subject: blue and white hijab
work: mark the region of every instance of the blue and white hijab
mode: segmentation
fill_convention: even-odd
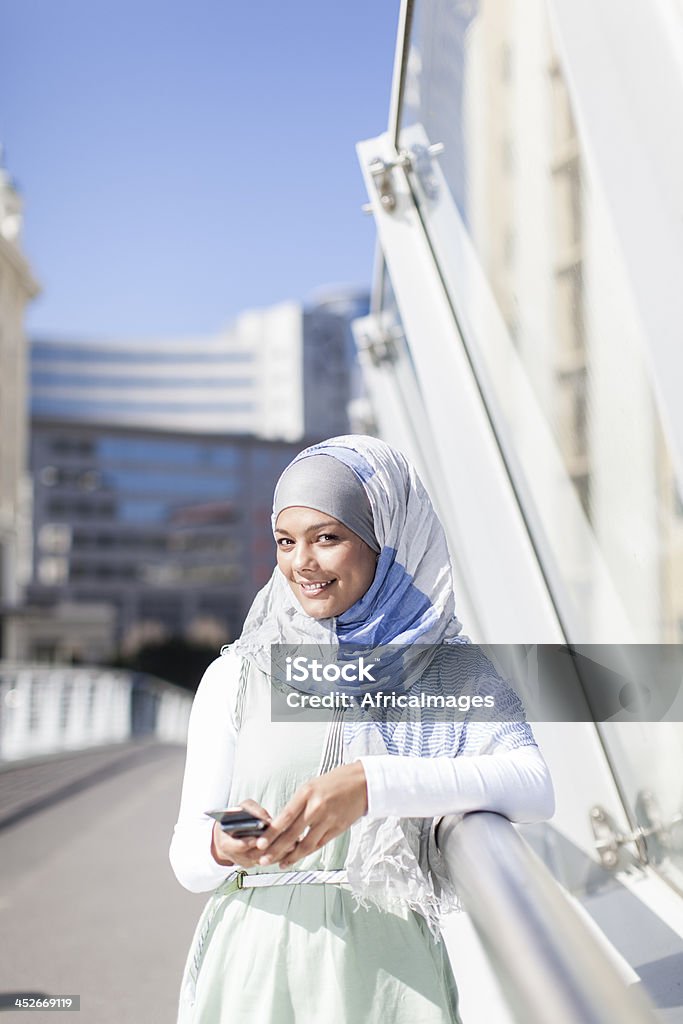
[[[358,435],[336,437],[303,450],[292,462],[291,466],[310,456],[324,454],[338,459],[357,475],[370,501],[375,533],[380,549],[375,578],[365,595],[338,618],[317,620],[306,614],[294,597],[283,574],[276,568],[269,582],[257,595],[245,622],[241,638],[233,647],[270,670],[270,644],[381,645],[439,644],[457,639],[462,626],[456,617],[451,569],[445,534],[422,483],[407,458],[379,439]],[[277,515],[272,516],[273,531]]]
[[[369,499],[379,551],[375,578],[366,594],[337,618],[315,619],[303,612],[279,567],[255,598],[240,637],[230,648],[251,660],[269,676],[271,669],[271,644],[337,646],[341,657],[345,649],[394,646],[402,650],[401,677],[405,690],[422,678],[429,689],[442,686],[439,674],[429,670],[424,650],[446,644],[469,643],[456,616],[451,564],[445,534],[422,482],[407,458],[384,442],[370,436],[352,435],[333,438],[303,450],[290,465],[320,453],[338,459],[355,473]],[[352,825],[346,867],[348,880],[358,904],[372,903],[386,910],[405,904],[422,913],[435,934],[442,914],[457,907],[457,899],[434,842],[434,823],[423,819],[370,819],[365,816]],[[496,686],[498,713],[501,699],[510,703],[505,722],[474,723],[442,721],[423,709],[411,709],[411,722],[350,722],[342,726],[344,764],[370,753],[428,757],[486,753],[535,742],[514,693],[507,690],[486,659],[482,659],[491,677],[488,693]]]

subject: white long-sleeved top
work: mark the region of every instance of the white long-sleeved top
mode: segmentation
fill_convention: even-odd
[[[537,746],[529,745],[487,755],[424,758],[408,756],[378,755],[360,757],[366,776],[368,796],[368,816],[429,817],[480,810],[495,811],[516,822],[538,822],[553,816],[554,796],[549,770]],[[196,694],[190,718],[185,769],[179,815],[171,843],[170,860],[178,881],[191,892],[211,891],[235,871],[234,866],[217,864],[211,853],[213,820],[205,814],[206,809],[223,806],[230,789],[236,742],[232,711],[239,672],[239,659],[229,656],[216,659],[206,670]]]

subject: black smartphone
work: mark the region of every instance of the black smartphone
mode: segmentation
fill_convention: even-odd
[[[241,808],[230,808],[205,812],[211,817],[218,821],[223,831],[237,838],[258,835],[267,827],[267,823]]]

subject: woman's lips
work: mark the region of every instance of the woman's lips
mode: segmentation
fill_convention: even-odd
[[[301,582],[299,585],[303,593],[308,597],[315,597],[326,592],[333,583],[337,581],[333,580],[330,580],[328,581],[321,581]]]

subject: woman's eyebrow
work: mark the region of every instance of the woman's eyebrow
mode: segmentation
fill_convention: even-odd
[[[326,521],[314,524],[306,528],[305,532],[309,533],[310,532],[317,531],[323,529],[337,529],[339,525],[338,523],[331,521]]]
[[[331,521],[326,521],[321,523],[313,524],[306,528],[304,532],[308,533],[326,528],[339,529],[339,524]],[[276,528],[274,532],[291,536],[288,531],[281,528]]]

